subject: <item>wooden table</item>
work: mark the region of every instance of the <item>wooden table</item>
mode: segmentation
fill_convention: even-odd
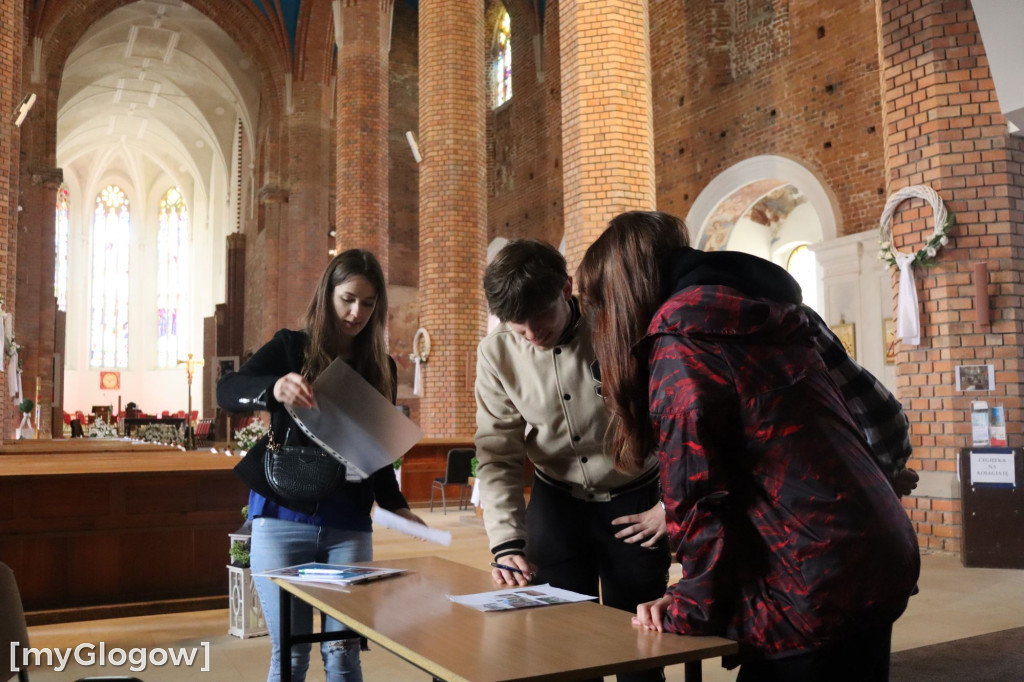
[[[628,613],[591,602],[585,602],[503,612],[482,612],[450,601],[447,596],[496,590],[489,573],[434,556],[370,562],[374,566],[409,569],[405,574],[339,590],[310,583],[298,583],[276,578],[272,580],[282,587],[280,624],[289,624],[292,598],[298,598],[440,680],[487,682],[503,680],[578,680],[684,663],[687,682],[701,680],[701,660],[737,653],[737,643],[718,637],[691,637],[651,632],[632,626]],[[282,626],[282,682],[290,682],[289,648],[296,643],[327,640],[338,633],[294,636]]]

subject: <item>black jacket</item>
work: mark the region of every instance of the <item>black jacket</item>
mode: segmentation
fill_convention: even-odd
[[[230,412],[268,411],[275,442],[293,445],[312,445],[294,422],[283,405],[273,397],[273,386],[280,377],[292,372],[301,373],[308,336],[304,332],[281,329],[244,364],[235,372],[222,376],[217,385],[217,402],[220,407]],[[398,487],[393,467],[387,466],[374,473],[370,478],[360,482],[345,482],[336,494],[345,497],[344,505],[353,518],[368,517],[374,501],[389,511],[409,507]],[[277,497],[267,482],[264,473],[265,439],[255,445],[235,468],[235,472],[252,490],[280,505],[300,511]],[[389,358],[389,366],[393,379],[397,371],[393,359]],[[396,399],[393,391],[392,402]]]

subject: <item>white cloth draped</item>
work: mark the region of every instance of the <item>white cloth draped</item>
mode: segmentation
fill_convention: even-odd
[[[907,254],[896,252],[895,257],[900,274],[899,279],[896,328],[898,338],[905,344],[915,346],[920,345],[920,312],[913,267],[914,253]]]
[[[18,369],[18,354],[15,353],[9,357],[7,368],[8,376],[8,383],[9,395],[17,398],[20,403],[21,397],[21,378]]]
[[[414,373],[413,395],[422,396],[421,369],[421,358],[417,355],[414,359],[414,364],[415,366]]]

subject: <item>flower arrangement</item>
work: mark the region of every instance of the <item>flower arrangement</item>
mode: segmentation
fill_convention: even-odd
[[[21,401],[18,405],[18,409],[21,413],[26,414],[30,414],[34,407],[34,401],[26,398]]]
[[[234,432],[234,438],[237,442],[240,448],[247,451],[253,447],[259,439],[263,437],[269,430],[260,419],[255,419],[246,426]]]
[[[891,219],[897,205],[910,198],[921,198],[929,202],[933,212],[934,226],[932,234],[924,246],[914,254],[911,266],[929,266],[933,265],[939,249],[948,243],[948,235],[955,223],[955,215],[947,212],[941,199],[935,191],[923,185],[917,185],[898,190],[888,199],[880,221],[879,232],[879,258],[898,268],[897,257],[898,251],[892,246]]]
[[[23,369],[24,359],[24,347],[15,341],[13,334],[7,341],[5,345],[5,355],[9,358],[17,354],[18,356],[18,368],[19,370]]]
[[[144,442],[157,443],[163,443],[175,445],[182,445],[184,442],[184,427],[177,427],[171,424],[148,424],[139,426],[136,438]]]
[[[103,419],[98,417],[93,424],[89,426],[88,437],[93,438],[100,438],[115,439],[119,437],[116,426],[112,424],[107,424]]]

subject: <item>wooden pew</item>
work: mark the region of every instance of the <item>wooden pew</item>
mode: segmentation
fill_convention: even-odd
[[[76,454],[60,446],[50,452],[6,453],[0,459],[0,526],[3,530],[0,559],[14,570],[30,624],[175,611],[221,608],[228,606],[227,555],[228,535],[242,524],[240,509],[247,503],[248,491],[231,470],[239,458],[206,452],[162,451],[140,444],[114,451],[88,451],[95,443],[84,443],[86,449]]]
[[[72,454],[95,453],[118,453],[145,454],[157,452],[182,452],[181,448],[171,445],[134,442],[125,440],[80,438],[74,439],[3,440],[0,444],[0,455],[37,454]]]

